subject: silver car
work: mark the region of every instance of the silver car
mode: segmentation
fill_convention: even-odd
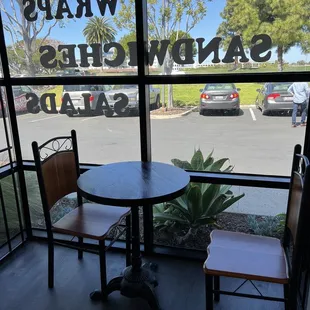
[[[128,107],[131,115],[138,115],[139,111],[139,94],[137,85],[114,85],[113,88],[105,93],[110,109],[110,110],[105,112],[105,116],[109,117],[113,116],[114,112],[114,106],[117,100],[114,99],[114,95],[118,93],[125,94],[128,98]],[[149,87],[150,91],[150,109],[158,109],[160,105],[160,89],[154,87],[150,85]]]
[[[87,93],[90,94],[90,105],[92,110],[95,110],[96,108],[97,103],[99,95],[103,92],[109,91],[110,87],[111,86],[101,85],[64,85],[63,92],[63,96],[67,93],[70,97],[75,108],[79,108],[83,109],[85,108],[84,103],[84,99],[83,94]]]
[[[223,111],[228,110],[232,111],[237,115],[239,115],[240,105],[240,98],[239,93],[240,89],[235,87],[234,83],[209,83],[211,84],[206,84],[204,89],[200,89],[201,94],[200,97],[200,115],[205,115],[208,110],[221,110]]]
[[[279,82],[277,83],[266,83],[259,89],[257,89],[258,94],[255,103],[257,108],[261,110],[263,115],[267,115],[273,111],[291,112],[293,108],[293,98],[292,94],[288,92],[288,88],[293,83],[287,82]]]

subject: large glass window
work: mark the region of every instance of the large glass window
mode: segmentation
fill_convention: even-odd
[[[163,109],[151,112],[152,124],[152,151],[154,160],[170,163],[175,158],[189,163],[185,168],[195,170],[204,170],[204,167],[191,167],[191,162],[194,151],[200,149],[205,159],[212,152],[215,161],[220,159],[227,158],[227,162],[234,167],[233,172],[273,175],[290,175],[293,147],[298,143],[302,145],[305,137],[305,127],[299,126],[295,128],[291,127],[292,120],[293,100],[292,94],[288,92],[288,88],[292,83],[287,82],[283,83],[219,83],[171,85],[173,93],[173,107],[167,111]],[[167,107],[168,97],[167,85],[157,85],[161,93],[161,104]],[[297,112],[297,124],[300,124],[300,117],[301,111]]]
[[[184,169],[211,172],[233,172],[275,175],[290,175],[291,156],[294,145],[304,143],[306,126],[291,127],[294,96],[290,88],[292,81],[276,82],[282,76],[279,72],[297,72],[294,78],[309,69],[308,56],[308,16],[304,13],[307,4],[302,2],[293,11],[289,2],[284,1],[281,5],[257,2],[246,3],[227,1],[218,2],[200,1],[151,1],[147,3],[149,76],[137,78],[137,64],[143,55],[142,50],[137,48],[135,1],[131,0],[89,2],[89,6],[82,2],[63,4],[57,1],[34,5],[27,3],[8,1],[0,2],[11,77],[39,77],[37,85],[20,85],[12,79],[14,102],[4,102],[5,106],[14,103],[23,160],[33,160],[31,142],[35,140],[40,144],[53,137],[67,135],[73,129],[77,130],[80,162],[102,164],[111,162],[141,159],[141,143],[144,150],[149,138],[145,114],[140,124],[139,105],[144,104],[150,105],[151,129],[152,160],[175,164]],[[42,77],[60,78],[59,85],[39,85]],[[139,89],[144,83],[149,84],[149,98],[139,98]],[[276,78],[266,83],[256,82],[267,72],[272,72]],[[169,77],[186,75],[187,84],[176,84],[185,80]],[[297,112],[297,124],[302,126],[300,118],[302,112],[299,105]],[[32,176],[26,175],[28,190],[32,188]],[[248,83],[238,83],[239,76],[248,76]],[[161,85],[158,75],[167,80],[166,85]],[[248,18],[241,18],[245,9]],[[199,151],[198,160],[192,157]],[[97,81],[89,84],[86,79]],[[99,81],[94,76],[101,76]],[[33,192],[37,191],[35,184]]]
[[[241,1],[177,1],[148,1],[148,19],[150,52],[150,62],[151,74],[179,75],[184,74],[227,74],[231,75],[249,73],[282,72],[298,72],[309,71],[310,66],[309,62],[308,15],[304,10],[308,4],[300,0],[295,10],[291,10],[290,1],[285,1],[280,4],[274,4],[269,1],[253,1],[245,3]],[[126,20],[127,14],[126,10],[121,15],[120,23],[131,24],[130,20]],[[130,2],[124,1],[127,5],[126,9],[130,9]],[[160,50],[160,57],[156,57],[156,50]],[[243,18],[245,11],[247,17]]]
[[[284,227],[288,190],[282,190],[258,188],[210,184],[203,184],[191,183],[189,190],[186,194],[174,200],[161,204],[155,205],[153,209],[154,221],[154,243],[157,245],[163,245],[173,247],[178,247],[205,251],[210,241],[210,234],[213,229],[219,229],[280,238],[282,237]],[[226,195],[220,204],[221,195]],[[204,197],[204,204],[199,198]],[[195,195],[191,194],[196,191]]]
[[[137,60],[135,27],[128,30],[118,23],[118,16],[123,13],[121,4],[117,0],[96,2],[88,1],[89,5],[74,1],[65,3],[57,1],[47,1],[46,5],[39,3],[33,6],[28,3],[23,4],[23,1],[3,1],[0,5],[4,26],[11,76],[15,77],[52,76],[58,77],[63,76],[71,77],[86,76],[107,76],[137,74]],[[135,12],[133,4],[131,12],[130,19],[135,26]]]
[[[68,135],[73,128],[77,131],[80,162],[87,163],[105,163],[140,159],[138,104],[138,89],[136,85],[60,85],[58,86],[40,86],[36,87],[24,86],[18,87],[19,97],[15,99],[15,106],[18,113],[17,117],[22,151],[24,159],[33,159],[31,144],[35,139],[40,144],[53,137]],[[27,100],[26,95],[32,96]],[[16,103],[20,99],[21,105]]]

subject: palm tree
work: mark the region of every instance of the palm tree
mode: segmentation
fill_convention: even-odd
[[[103,66],[103,43],[111,42],[115,40],[116,31],[110,23],[109,19],[105,17],[99,17],[95,16],[95,17],[90,18],[85,27],[83,30],[83,34],[88,44],[93,44],[97,43],[101,44],[101,56],[102,68]]]

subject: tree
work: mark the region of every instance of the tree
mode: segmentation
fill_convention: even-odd
[[[95,17],[90,18],[85,27],[83,30],[83,34],[88,44],[94,44],[96,43],[101,44],[101,57],[102,67],[103,65],[103,43],[106,43],[111,42],[115,39],[116,31],[110,23],[110,21],[108,18],[95,16]]]
[[[125,51],[126,56],[129,56],[129,50],[128,43],[131,42],[136,42],[136,34],[135,32],[131,32],[127,34],[126,34],[120,38],[118,42],[121,44]],[[168,49],[171,54],[172,46],[175,42],[176,41],[181,38],[191,38],[191,36],[180,30],[181,31],[175,31],[171,34],[170,39],[170,43],[171,43],[168,48]],[[181,56],[185,55],[185,50],[183,45],[180,50],[180,54]],[[197,53],[197,49],[195,44],[193,44],[193,54],[196,55]]]
[[[172,41],[174,35],[176,40],[183,38],[188,38],[190,32],[206,15],[207,10],[206,5],[207,0],[150,0],[147,2],[148,10],[148,28],[149,40],[159,40],[169,39]],[[127,29],[131,32],[136,32],[135,15],[135,0],[120,0],[120,8],[117,17],[114,18],[114,22],[120,30]],[[168,49],[163,65],[163,74],[171,74],[173,67],[174,61],[171,54],[171,49]],[[168,108],[173,107],[173,102],[172,85],[168,85]]]
[[[55,20],[51,22],[47,21],[43,12],[38,12],[38,17],[35,22],[31,22],[26,19],[23,13],[24,6],[23,4],[23,0],[10,0],[10,8],[4,6],[4,2],[0,0],[0,9],[5,17],[6,17],[3,22],[5,31],[8,33],[12,42],[11,47],[11,51],[19,61],[24,61],[27,73],[31,76],[35,76],[39,68],[34,64],[33,56],[46,41],[53,29],[60,20]],[[24,42],[23,47],[23,53],[21,53],[16,48],[21,40]],[[54,7],[56,0],[51,0],[51,6]],[[42,36],[38,41],[38,38],[41,34]]]
[[[27,70],[27,64],[24,55],[25,46],[24,41],[21,40],[12,45],[7,46],[7,50],[10,68],[11,72],[15,73],[19,73]],[[59,68],[51,69],[47,69],[42,66],[40,60],[41,54],[38,49],[32,54],[32,61],[36,69],[36,72],[42,72],[50,74]],[[56,55],[55,59],[62,60],[62,53],[58,52],[57,49],[58,45],[64,44],[63,42],[53,39],[45,39],[45,44],[54,47],[56,51]],[[40,45],[42,39],[38,38],[35,43],[36,47]],[[15,56],[18,55],[18,57]]]
[[[128,43],[131,42],[136,42],[136,34],[135,32],[131,32],[127,34],[126,34],[120,38],[118,42],[119,42],[124,49],[125,51],[126,56],[129,56],[129,50]]]
[[[223,49],[227,48],[227,44],[231,37],[237,34],[241,36],[243,41],[244,46],[250,48],[252,44],[251,41],[252,37],[257,34],[267,34],[271,37],[273,44],[277,51],[278,70],[282,72],[284,63],[283,56],[292,46],[301,44],[306,31],[304,24],[309,23],[307,14],[304,13],[306,6],[306,1],[302,0],[294,1],[294,5],[290,0],[253,0],[249,1],[245,0],[227,0],[226,5],[221,15],[223,20],[218,29],[217,34],[223,38]]]

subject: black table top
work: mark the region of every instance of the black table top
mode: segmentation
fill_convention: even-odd
[[[136,206],[148,204],[153,204],[171,200],[183,194],[188,186],[190,179],[189,175],[184,170],[168,164],[153,162],[144,163],[139,161],[133,161],[131,162],[122,162],[110,164],[90,169],[79,177],[77,184],[79,193],[86,199],[102,204],[121,206]]]

